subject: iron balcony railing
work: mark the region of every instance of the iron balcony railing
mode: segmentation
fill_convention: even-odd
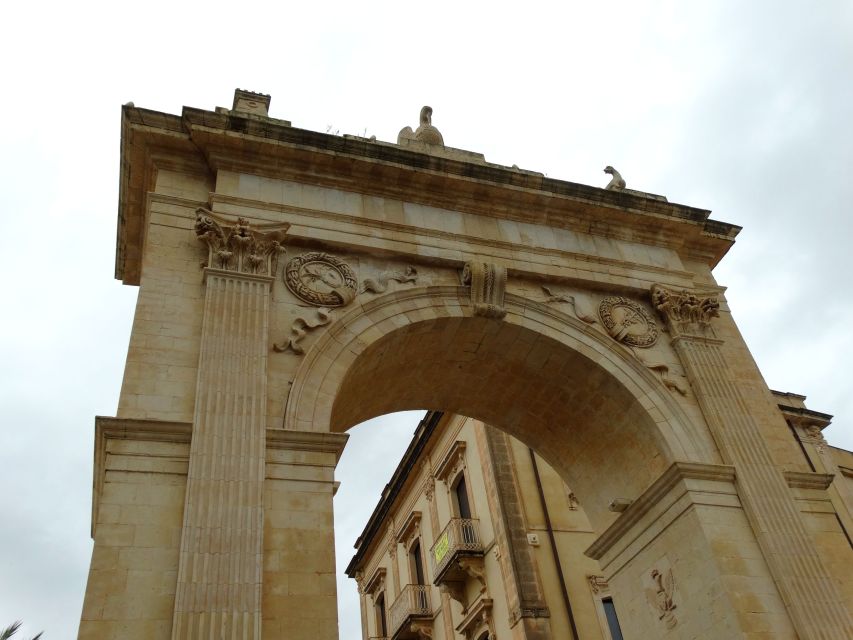
[[[477,519],[452,518],[446,527],[437,538],[430,551],[434,578],[440,576],[450,563],[460,552],[475,553],[483,553],[483,548],[479,532],[479,524]]]
[[[407,620],[417,617],[432,617],[432,611],[430,601],[429,586],[423,585],[406,585],[389,610],[390,624],[390,637],[394,637]]]

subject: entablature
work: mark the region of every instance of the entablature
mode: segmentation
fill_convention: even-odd
[[[185,106],[181,117],[128,106],[123,109],[121,186],[117,248],[116,277],[129,284],[138,284],[142,248],[145,194],[151,190],[154,158],[172,154],[183,158],[171,164],[198,171],[201,164],[212,174],[224,170],[340,189],[366,195],[385,197],[502,220],[510,220],[558,229],[570,229],[583,234],[667,247],[690,259],[706,261],[712,268],[731,246],[740,227],[707,219],[710,212],[627,192],[617,192],[554,179],[528,171],[431,154],[390,143],[313,132],[288,126],[286,122],[229,112],[217,113]]]

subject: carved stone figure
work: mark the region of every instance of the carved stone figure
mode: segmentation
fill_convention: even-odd
[[[620,191],[626,189],[626,183],[619,172],[614,168],[609,165],[604,169],[604,173],[610,174],[613,177],[605,188],[608,190],[615,190]]]
[[[292,293],[304,301],[321,307],[334,307],[345,306],[356,297],[358,284],[355,274],[347,263],[333,255],[321,252],[309,252],[291,259],[285,267],[284,278],[285,284]]]
[[[576,317],[587,324],[595,324],[599,321],[592,315],[580,308],[575,297],[567,294],[555,293],[546,285],[541,286],[544,293],[548,296],[545,300],[546,303],[566,303],[571,304]]]
[[[683,396],[687,395],[687,388],[669,375],[669,366],[665,364],[661,363],[648,364],[644,363],[647,368],[658,373],[663,384],[667,388],[678,393]]]
[[[408,266],[404,272],[396,271],[384,271],[376,279],[368,278],[365,279],[362,286],[362,292],[384,293],[387,290],[388,282],[392,280],[401,283],[417,283],[418,275],[416,268],[412,266]]]
[[[226,270],[266,275],[274,275],[279,255],[285,251],[283,244],[289,224],[275,225],[274,229],[264,232],[253,229],[248,221],[241,217],[232,223],[218,217],[212,212],[201,207],[196,210],[196,221],[194,227],[197,238],[208,246],[208,266]]]
[[[675,587],[675,582],[671,568],[664,574],[654,568],[650,574],[654,587],[645,587],[645,593],[649,604],[658,614],[658,619],[664,621],[667,629],[671,629],[675,627],[677,623],[677,619],[672,612],[678,607],[673,603],[673,598]]]
[[[658,336],[658,329],[654,320],[641,305],[635,302],[619,296],[610,296],[603,299],[599,306],[599,315],[603,325],[614,340],[632,347],[648,348],[656,343]]]
[[[506,310],[503,305],[507,275],[506,268],[486,263],[472,261],[465,264],[461,278],[462,283],[471,287],[471,296],[475,315],[498,319],[502,319],[506,314]]]
[[[430,145],[445,146],[442,135],[437,128],[432,125],[431,118],[433,111],[430,106],[423,106],[420,112],[420,126],[413,132],[410,126],[405,127],[398,133],[398,144],[400,144],[405,140],[412,140],[425,143]]]

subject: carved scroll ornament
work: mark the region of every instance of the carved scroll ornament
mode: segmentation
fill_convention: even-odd
[[[300,343],[309,331],[325,325],[331,322],[330,310],[326,308],[320,308],[316,310],[317,320],[311,321],[302,317],[297,317],[294,321],[291,327],[291,337],[284,342],[275,344],[273,346],[274,351],[282,353],[289,350],[298,355],[304,354],[304,350]]]
[[[285,267],[284,280],[289,290],[300,299],[314,305],[324,307],[336,307],[345,306],[355,298],[358,286],[355,274],[350,266],[338,257],[322,252],[309,252],[291,259]]]
[[[207,266],[244,273],[267,275],[274,275],[279,255],[284,252],[284,240],[289,224],[277,225],[269,231],[264,232],[254,229],[246,219],[241,217],[234,222],[225,221],[206,209],[197,208],[194,228],[197,238],[208,246],[208,255]]]
[[[475,315],[497,319],[501,319],[505,317],[504,299],[507,276],[507,268],[487,263],[472,261],[465,264],[461,278],[462,284],[470,285],[472,301]]]

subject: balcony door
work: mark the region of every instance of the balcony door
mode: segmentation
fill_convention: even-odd
[[[465,477],[463,473],[455,485],[454,490],[455,499],[458,517],[465,519],[471,519],[471,512]]]
[[[420,585],[424,585],[425,581],[420,542],[418,539],[412,546],[409,551],[411,574],[414,584]]]

